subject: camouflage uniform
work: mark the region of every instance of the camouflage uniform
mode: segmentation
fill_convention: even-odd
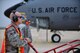
[[[21,24],[20,27],[21,33],[22,31],[23,38],[29,38],[31,41],[32,43],[32,38],[30,28],[29,26],[25,24]],[[27,43],[24,47],[24,53],[29,53],[30,48]]]
[[[15,28],[14,28],[15,26],[18,30],[19,27],[12,23],[11,25],[13,25],[7,29],[6,32],[6,53],[18,53],[18,48],[22,46],[23,47],[27,44],[26,40],[23,39],[21,40],[18,33],[17,32]],[[14,27],[13,27],[13,26],[14,26]]]

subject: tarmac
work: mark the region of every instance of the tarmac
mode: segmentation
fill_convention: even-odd
[[[80,39],[80,31],[60,31],[61,35],[60,33],[61,37],[61,41],[58,43],[54,43],[51,41],[51,37],[54,33],[52,31],[51,33],[49,29],[47,34],[48,36],[48,42],[46,39],[46,30],[42,29],[39,30],[39,32],[37,32],[37,29],[33,28],[31,28],[31,32],[33,40],[32,45],[33,43],[33,46],[40,52],[38,53],[43,53],[43,52],[56,47],[66,43],[73,40],[78,39]],[[4,35],[4,29],[0,29],[0,47],[1,49],[1,45]],[[31,48],[29,53],[35,53]],[[65,47],[57,50],[58,51],[59,51],[67,47],[68,46]],[[54,52],[49,52],[52,53]],[[80,43],[79,41],[78,43]],[[80,48],[80,47],[79,46],[79,48]]]

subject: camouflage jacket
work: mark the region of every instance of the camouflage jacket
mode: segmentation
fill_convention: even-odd
[[[30,27],[25,24],[22,24],[19,26],[22,34],[23,38],[29,38],[31,41],[32,43],[32,37]],[[24,47],[24,53],[29,53],[30,48],[27,43]]]
[[[21,41],[20,37],[15,28],[17,28],[18,30],[19,27],[12,23],[11,25],[13,25],[7,29],[6,32],[6,53],[18,53],[18,48],[21,47],[25,46],[27,44],[26,40],[22,39]],[[14,27],[13,28],[13,26],[14,26]]]

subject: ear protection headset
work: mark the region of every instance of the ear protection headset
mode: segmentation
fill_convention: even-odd
[[[17,22],[18,20],[18,16],[15,15],[16,11],[14,10],[13,12],[12,10],[13,16],[12,18],[13,22]]]

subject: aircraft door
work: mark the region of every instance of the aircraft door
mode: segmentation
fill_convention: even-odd
[[[36,17],[36,24],[37,28],[48,28],[49,26],[49,17]]]

